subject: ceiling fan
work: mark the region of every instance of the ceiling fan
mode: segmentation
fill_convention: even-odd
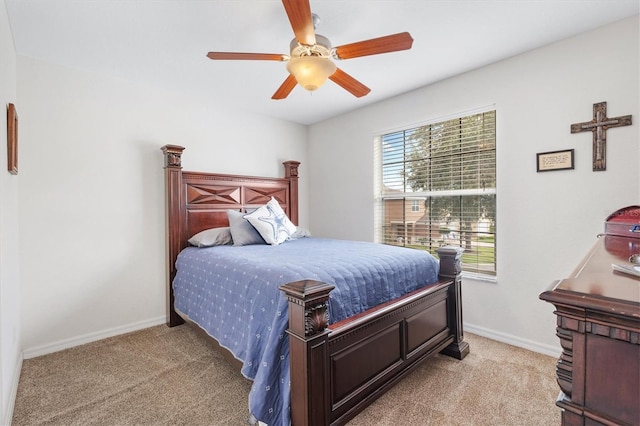
[[[290,74],[273,95],[272,99],[285,99],[298,83],[308,91],[314,91],[329,79],[357,97],[362,97],[370,92],[369,88],[336,66],[332,59],[344,60],[359,57],[410,49],[413,42],[411,35],[405,32],[333,47],[327,38],[314,32],[319,20],[317,15],[311,13],[309,0],[282,0],[286,12],[294,32],[295,38],[290,42],[290,54],[245,53],[233,52],[210,52],[206,55],[213,60],[264,60],[288,62],[287,69]]]

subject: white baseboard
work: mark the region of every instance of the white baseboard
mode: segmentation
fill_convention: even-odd
[[[23,352],[23,358],[28,359],[66,349],[106,338],[139,330],[166,323],[166,317],[163,316],[123,326],[87,334],[32,348],[25,349]],[[483,327],[465,323],[464,330],[477,335],[543,354],[556,357],[560,356],[562,349],[558,346],[547,345],[522,338]],[[23,362],[21,357],[20,364]]]
[[[16,364],[13,374],[13,378],[10,391],[8,405],[6,408],[5,417],[2,424],[7,426],[11,425],[17,394],[20,376],[22,367],[23,359],[23,355],[19,353],[18,357],[18,361]]]
[[[25,349],[23,353],[24,360],[66,349],[88,343],[123,334],[166,323],[166,316],[163,316],[122,326],[83,335],[36,347]]]
[[[546,355],[552,356],[558,358],[561,354],[561,348],[559,344],[555,346],[543,344],[511,335],[471,324],[466,323],[463,325],[464,331],[504,343],[508,344],[529,350]]]

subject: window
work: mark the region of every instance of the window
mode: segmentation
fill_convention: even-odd
[[[376,213],[377,242],[426,250],[434,254],[437,248],[444,245],[456,245],[465,249],[462,259],[463,271],[482,275],[496,276],[496,160],[495,111],[488,111],[382,135],[377,139],[376,150],[377,194]]]

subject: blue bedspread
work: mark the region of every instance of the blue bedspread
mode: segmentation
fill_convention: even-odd
[[[176,262],[177,274],[173,283],[176,309],[189,317],[243,362],[242,374],[253,381],[249,399],[249,410],[259,420],[272,426],[289,424],[290,386],[289,379],[288,336],[285,332],[288,326],[288,307],[286,299],[279,286],[286,283],[311,278],[337,286],[330,294],[329,309],[330,323],[336,322],[389,300],[403,295],[437,280],[439,265],[434,257],[423,251],[372,243],[314,238],[303,238],[278,245],[221,246],[206,248],[189,247],[181,252]]]

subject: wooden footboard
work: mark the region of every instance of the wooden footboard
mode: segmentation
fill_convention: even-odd
[[[460,277],[460,249],[453,247],[440,248],[441,273],[439,282],[340,322],[328,326],[328,298],[333,286],[315,281],[300,281],[281,286],[289,301],[289,318],[291,389],[291,413],[293,425],[337,425],[346,423],[416,367],[421,361],[438,352],[462,359],[469,353],[469,345],[463,340]]]

